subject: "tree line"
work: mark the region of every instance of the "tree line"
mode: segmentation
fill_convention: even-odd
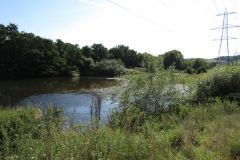
[[[181,52],[177,50],[173,50],[166,52],[163,56],[163,60],[162,62],[165,69],[173,68],[180,71],[184,71],[185,73],[194,74],[194,73],[198,74],[207,72],[207,70],[216,66],[217,64],[217,62],[213,60],[206,60],[201,58],[189,59],[184,59],[184,58]]]
[[[121,45],[108,49],[101,44],[93,44],[92,46],[88,46],[78,47],[80,46],[64,42],[59,39],[55,41],[37,36],[32,33],[20,32],[18,29],[17,25],[11,23],[7,26],[0,24],[0,79],[21,78],[46,77],[57,76],[69,76],[74,74],[93,75],[99,75],[114,76],[119,75],[125,72],[125,68],[133,68],[137,67],[146,68],[147,71],[153,71],[157,68],[161,67],[167,69],[171,66],[173,66],[178,70],[185,70],[188,66],[185,61],[181,52],[176,50],[169,51],[163,55],[157,56],[147,53],[139,53],[127,46]]]
[[[101,44],[94,44],[91,46],[85,46],[81,48],[77,45],[74,45],[69,43],[65,43],[59,39],[55,41],[37,36],[32,33],[20,32],[16,24],[10,24],[6,26],[0,24],[0,79],[9,78],[18,78],[60,76],[68,75],[74,72],[79,72],[82,74],[117,75],[123,73],[123,68],[146,67],[150,60],[154,59],[155,57],[147,53],[141,54],[126,46],[122,45],[117,46],[110,49],[109,50]]]

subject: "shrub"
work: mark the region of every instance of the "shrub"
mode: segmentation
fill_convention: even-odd
[[[119,60],[103,60],[101,61],[96,63],[94,70],[95,74],[105,75],[110,76],[115,76],[120,75],[124,73],[124,67],[123,63]]]
[[[227,95],[224,97],[228,100],[233,101],[239,101],[240,103],[240,93],[231,93]]]
[[[194,73],[194,69],[193,68],[188,66],[185,71],[185,72],[189,74],[193,74]]]
[[[205,68],[205,70],[207,66],[207,62],[205,60],[198,58],[194,60],[192,64],[192,67],[196,70],[198,70],[200,68]]]
[[[122,95],[121,105],[125,107],[133,106],[137,107],[142,111],[149,115],[153,115],[158,116],[164,113],[171,113],[175,112],[178,108],[180,99],[179,98],[177,88],[175,85],[175,77],[174,73],[167,71],[162,71],[160,72],[153,73],[149,74],[142,74],[134,76],[132,76],[131,80],[130,78],[128,84],[124,91]]]
[[[66,67],[66,70],[64,74],[68,76],[75,77],[80,76],[80,74],[79,70],[77,66],[68,66],[70,67]]]
[[[207,71],[206,67],[202,67],[204,66],[201,67],[196,70],[196,72],[197,74],[204,73],[208,72]]]
[[[36,116],[37,118],[39,113],[35,112],[37,111],[32,109],[25,110],[21,109],[16,109],[18,110],[2,110],[0,113],[0,145],[2,145],[6,140],[15,141],[13,140],[22,134],[25,134],[30,132],[34,132],[36,126],[38,126],[38,123],[35,118]]]
[[[29,108],[19,108],[17,109],[13,109],[1,110],[0,113],[0,150],[4,153],[13,152],[19,148],[21,148],[20,144],[18,144],[18,141],[23,139],[25,136],[30,138],[34,140],[41,139],[43,135],[49,136],[53,130],[56,131],[60,131],[62,122],[58,110],[56,113],[53,109],[49,108],[46,112],[46,114],[45,114],[41,111],[39,109]],[[0,159],[2,155],[3,156],[1,152],[0,153]]]
[[[183,56],[181,52],[177,50],[171,50],[173,51],[169,51],[164,54],[163,60],[164,68],[167,69],[171,66],[173,66],[176,68],[174,69],[181,70],[183,69]]]
[[[205,101],[209,98],[213,97],[217,97],[219,96],[224,98],[225,97],[229,94],[234,93],[239,93],[240,91],[240,70],[239,66],[230,66],[226,67],[223,67],[216,69],[213,70],[202,79],[198,82],[196,90],[196,99],[199,101]]]
[[[91,74],[93,72],[95,65],[95,63],[93,59],[91,58],[84,58],[83,61],[83,65],[84,66],[80,67],[80,71],[86,73],[84,74],[88,73],[86,74]]]

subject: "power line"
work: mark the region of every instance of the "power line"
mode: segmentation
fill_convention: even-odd
[[[139,14],[138,14],[131,10],[123,6],[118,3],[114,2],[116,1],[110,0],[105,0],[107,1],[113,5],[125,11],[126,12],[131,14],[141,19],[146,22],[151,24],[152,25],[160,27],[164,30],[168,32],[172,32],[170,30],[163,26],[158,24],[158,23],[155,22]]]

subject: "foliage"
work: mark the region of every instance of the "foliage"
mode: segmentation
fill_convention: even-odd
[[[29,108],[25,109],[21,108],[14,110],[1,110],[0,115],[0,147],[1,151],[0,156],[1,157],[10,152],[14,153],[20,147],[18,141],[19,140],[24,140],[25,137],[27,137],[34,140],[38,140],[42,138],[40,137],[47,136],[51,136],[52,132],[57,132],[61,131],[62,119],[61,111],[54,109],[50,106],[47,111],[45,113],[42,111],[38,109]]]
[[[204,59],[196,58],[198,59],[194,59],[192,63],[192,67],[195,71],[197,74],[204,73],[208,72],[207,71],[208,64],[207,63]]]
[[[103,69],[98,69],[102,63],[110,62],[116,67],[117,63],[113,63],[121,60],[126,68],[141,67],[148,68],[149,71],[154,71],[156,66],[158,67],[158,59],[150,54],[140,54],[126,46],[120,45],[109,50],[101,44],[94,44],[91,46],[85,46],[81,48],[77,45],[66,43],[57,38],[56,42],[49,39],[39,37],[31,33],[20,32],[16,24],[10,24],[6,26],[0,24],[0,79],[26,78],[60,76],[64,76],[79,75],[79,73],[87,75],[97,74],[98,75],[107,75],[109,74],[114,75],[120,73],[105,73]]]
[[[137,52],[131,49],[129,49],[129,47],[123,45],[119,45],[116,47],[114,47],[109,50],[109,52],[115,60],[116,59],[120,59],[124,64],[127,68],[138,67],[139,65]]]
[[[164,113],[171,112],[177,109],[178,105],[178,94],[177,89],[175,85],[175,78],[174,74],[170,71],[161,71],[159,72],[146,74],[142,74],[134,76],[130,78],[128,83],[122,96],[122,101],[121,103],[123,107],[135,106],[139,108],[142,112],[143,111],[148,114],[154,115],[158,115]]]
[[[176,129],[170,132],[169,135],[169,142],[172,148],[173,147],[175,149],[179,149],[184,145],[183,142],[184,144],[183,140],[184,142],[183,137],[183,132],[181,128],[176,128]]]
[[[240,157],[240,140],[237,138],[233,140],[236,140],[234,141],[230,144],[230,155],[232,159],[239,159]]]
[[[158,59],[160,58],[157,58],[152,55],[148,53],[142,53],[144,54],[141,54],[138,56],[139,60],[139,64],[140,62],[139,66],[142,67],[147,68],[147,71],[151,72],[152,71],[161,65],[159,65],[161,62],[162,61]]]
[[[193,74],[194,73],[194,69],[193,68],[188,66],[185,71],[185,72],[189,74]]]
[[[170,67],[170,66],[174,66],[177,70],[182,70],[183,68],[183,56],[181,52],[176,50],[171,50],[173,51],[166,52],[164,55],[163,62],[165,70],[166,69]]]
[[[141,111],[140,110],[139,108],[135,107],[129,107],[127,108],[122,108],[124,109],[120,111],[114,110],[113,110],[110,117],[109,118],[109,126],[112,128],[116,128],[120,127],[125,129],[129,131],[139,131],[139,128],[145,123],[146,117],[145,113]]]
[[[174,61],[169,63],[168,70],[155,69],[161,65],[159,61],[160,57],[155,57],[148,54],[139,54],[125,46],[118,46],[109,50],[100,44],[96,44],[91,47],[86,46],[81,49],[76,45],[65,43],[60,40],[55,42],[25,33],[19,33],[16,25],[11,24],[7,26],[0,25],[0,73],[2,77],[11,76],[15,73],[18,76],[55,75],[77,72],[94,73],[117,75],[122,73],[123,64],[128,67],[145,67],[147,72],[143,69],[133,70],[138,74],[130,75],[124,84],[121,97],[121,108],[112,112],[107,125],[91,124],[94,126],[77,125],[67,129],[66,124],[63,120],[61,111],[50,108],[46,111],[33,108],[0,109],[0,159],[197,159],[239,159],[240,153],[239,136],[240,130],[240,108],[239,104],[240,84],[240,69],[239,65],[214,68],[205,74],[195,75],[185,74],[174,69],[182,69],[186,66],[191,67],[189,62],[183,64],[183,58],[178,51],[171,51],[164,56],[165,62]],[[198,104],[188,101],[192,91],[196,90],[195,94]],[[198,70],[207,66],[195,60],[194,65]],[[195,88],[191,88],[200,76],[201,78]],[[169,54],[174,58],[166,58]],[[27,73],[22,73],[23,69]],[[30,63],[33,67],[29,68]]]
[[[93,50],[91,50],[93,49],[88,46],[84,46],[83,48],[82,46],[82,54],[87,58],[92,58],[94,54]]]
[[[0,145],[1,149],[0,156],[1,159],[191,159],[237,159],[239,155],[239,144],[240,122],[239,109],[232,107],[234,111],[230,113],[225,112],[224,105],[235,106],[235,103],[218,101],[214,103],[203,105],[186,105],[180,109],[182,113],[188,111],[187,116],[183,119],[177,114],[163,114],[160,119],[147,116],[137,108],[133,107],[123,111],[124,116],[116,116],[112,123],[104,126],[100,125],[96,128],[89,126],[77,125],[67,130],[62,130],[61,123],[55,115],[51,110],[45,113],[33,108],[17,109],[5,109],[0,111],[0,134],[3,139]]]
[[[84,74],[89,74],[94,72],[95,64],[94,60],[91,58],[84,58],[83,61],[83,66],[81,70]]]
[[[67,74],[71,71],[68,69],[82,66],[82,55],[80,50],[78,46],[67,43],[63,43],[60,39],[54,42],[48,39],[42,38],[31,33],[19,32],[17,26],[13,24],[10,24],[7,26],[0,25],[0,33],[1,37],[0,42],[0,79],[11,78],[25,78],[34,77],[53,76],[57,76]]]
[[[139,74],[128,76],[128,83],[122,96],[121,108],[113,111],[109,118],[109,122],[107,125],[91,124],[92,126],[84,125],[80,124],[68,129],[66,127],[66,123],[62,121],[61,112],[56,111],[52,108],[45,112],[35,108],[5,109],[0,109],[0,158],[3,159],[197,159],[239,159],[240,107],[238,102],[225,100],[217,98],[210,102],[201,104],[189,103],[183,102],[184,97],[188,92],[184,92],[184,96],[177,94],[182,91],[180,87],[170,87],[182,84],[188,84],[196,82],[196,78],[191,79],[190,77],[198,77],[211,76],[211,73],[217,73],[215,68],[206,74],[196,75],[190,75],[170,70],[166,71],[164,70],[153,73],[140,72]],[[232,73],[236,73],[240,70],[236,67],[231,67]],[[163,100],[170,100],[175,103],[163,103]],[[227,69],[220,67],[221,71]],[[232,93],[232,97],[236,94]]]
[[[192,63],[192,67],[196,70],[197,70],[202,67],[206,68],[207,66],[207,62],[205,60],[199,58],[195,59]]]
[[[197,74],[204,73],[208,72],[207,71],[206,67],[202,67],[204,66],[200,67],[196,70],[196,72]]]
[[[101,61],[96,63],[95,67],[94,68],[94,72],[97,74],[103,75],[114,76],[120,75],[124,73],[124,67],[121,61],[119,60],[103,60]]]
[[[236,66],[225,66],[218,68],[214,69],[205,76],[198,82],[196,90],[196,99],[199,101],[206,101],[208,98],[220,96],[221,97],[227,97],[227,95],[240,92],[240,72],[239,65],[234,65]]]
[[[91,47],[94,54],[92,56],[93,60],[96,61],[100,61],[104,59],[108,59],[109,57],[108,53],[108,49],[106,48],[101,44],[93,44]]]

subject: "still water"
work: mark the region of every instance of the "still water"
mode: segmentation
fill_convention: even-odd
[[[111,88],[119,83],[117,80],[113,79],[92,77],[83,77],[79,78],[48,78],[36,79],[16,80],[0,81],[0,105],[5,106],[25,106],[32,105],[44,108],[50,105],[64,109],[65,117],[74,121],[86,123],[86,122],[90,122],[93,116],[97,116],[103,123],[107,122],[107,117],[111,109],[118,107],[118,101],[111,96]]]

